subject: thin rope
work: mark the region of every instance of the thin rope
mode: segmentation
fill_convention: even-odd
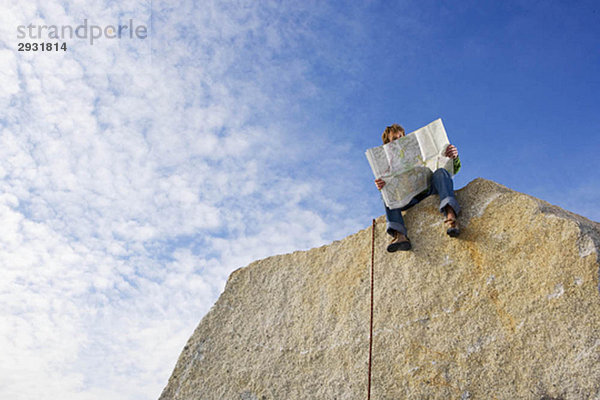
[[[370,400],[371,396],[371,383],[372,361],[373,335],[373,320],[374,298],[373,294],[374,290],[374,254],[375,232],[375,228],[376,222],[374,218],[372,221],[372,244],[371,253],[370,294],[370,323],[369,346],[368,375],[368,393],[367,400]]]

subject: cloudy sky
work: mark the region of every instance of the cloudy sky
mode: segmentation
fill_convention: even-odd
[[[481,176],[599,221],[600,187],[596,163],[600,149],[600,20],[596,2],[524,1],[399,2],[267,1],[32,1],[0,0],[0,346],[0,399],[153,399],[159,396],[188,337],[223,289],[229,273],[257,259],[325,244],[367,227],[383,210],[364,151],[379,144],[383,127],[397,121],[409,132],[442,117],[451,142],[458,147],[464,169],[455,178],[456,189]],[[37,38],[37,26],[79,27],[88,37]],[[67,43],[67,51],[18,51],[19,44],[45,41]],[[92,24],[109,33],[89,43]],[[117,25],[126,25],[120,39],[108,37]],[[145,37],[127,34],[138,26],[148,29]],[[19,37],[19,26],[25,27],[26,37]]]

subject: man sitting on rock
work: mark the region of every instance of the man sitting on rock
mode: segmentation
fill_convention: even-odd
[[[406,210],[418,203],[425,198],[432,194],[439,194],[440,200],[439,211],[445,215],[445,223],[446,233],[452,237],[457,237],[460,232],[457,220],[457,216],[460,211],[460,207],[454,194],[452,177],[445,169],[441,168],[434,172],[431,180],[431,184],[429,188],[413,197],[409,203],[401,208],[391,209],[385,206],[387,225],[387,233],[394,237],[387,248],[387,252],[394,252],[399,250],[406,251],[411,249],[411,243],[407,236],[407,232],[402,215],[402,211]],[[397,123],[387,127],[381,136],[384,144],[391,142],[405,136],[405,129]],[[450,144],[446,149],[445,156],[453,159],[454,174],[457,173],[461,166],[457,148]],[[386,182],[380,178],[375,180],[376,187],[380,190],[385,186]]]

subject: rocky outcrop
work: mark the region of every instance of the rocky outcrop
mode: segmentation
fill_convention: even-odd
[[[600,399],[600,321],[599,264],[600,224],[487,180],[477,179],[456,193],[464,210],[459,218],[463,231],[457,240],[446,236],[433,195],[404,214],[413,246],[412,252],[387,254],[384,217],[377,218],[376,230],[372,399]],[[232,273],[225,290],[188,341],[160,400],[189,399],[366,399],[369,338],[371,226],[340,241],[311,250],[266,258]]]

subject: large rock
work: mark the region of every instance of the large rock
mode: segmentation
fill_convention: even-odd
[[[372,399],[600,399],[600,325],[599,264],[600,224],[484,179],[477,179],[456,193],[463,209],[459,219],[463,231],[457,240],[444,234],[441,215],[436,209],[437,196],[432,196],[405,213],[413,248],[412,252],[388,254],[385,250],[388,240],[383,217],[378,218],[376,227]],[[189,340],[160,399],[352,399],[367,399],[370,295],[371,227],[337,242],[311,250],[266,258],[232,273],[225,290]]]

